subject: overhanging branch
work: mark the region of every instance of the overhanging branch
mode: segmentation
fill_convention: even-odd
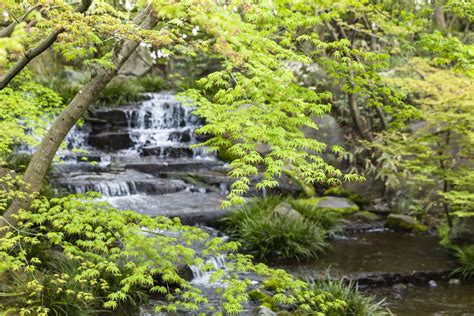
[[[24,55],[13,66],[5,75],[0,78],[0,91],[4,89],[14,77],[24,69],[29,63],[29,62],[49,48],[57,39],[59,35],[64,31],[64,29],[60,29],[53,32],[37,46],[26,51]],[[76,8],[75,12],[82,13],[86,12],[92,3],[92,0],[82,0],[81,4]]]

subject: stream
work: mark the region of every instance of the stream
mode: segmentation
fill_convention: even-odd
[[[206,224],[210,225],[226,213],[219,208],[220,201],[227,192],[229,184],[226,178],[227,166],[203,149],[191,149],[190,145],[198,143],[201,139],[193,133],[202,123],[191,113],[191,109],[183,107],[170,92],[146,94],[146,100],[130,105],[96,109],[81,128],[75,126],[66,139],[67,147],[59,152],[61,162],[56,163],[50,176],[53,184],[61,190],[73,193],[98,192],[113,206],[119,209],[129,209],[152,216],[161,215],[179,217],[184,224]],[[332,240],[332,251],[318,260],[302,263],[278,261],[270,264],[276,267],[283,268],[295,275],[311,280],[327,277],[348,279],[358,282],[359,288],[387,301],[388,306],[396,315],[474,315],[474,284],[462,282],[458,285],[449,285],[449,273],[455,266],[455,262],[448,252],[439,245],[435,237],[396,233],[386,230],[368,230]],[[206,290],[210,286],[206,280],[207,276],[192,267],[195,284]],[[224,258],[211,258],[217,267],[225,266]],[[148,311],[142,315],[152,315]]]

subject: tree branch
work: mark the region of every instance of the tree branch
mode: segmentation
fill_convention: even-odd
[[[15,76],[19,73],[27,66],[30,61],[42,53],[46,50],[56,41],[58,37],[65,29],[60,29],[53,32],[37,46],[33,48],[28,50],[21,59],[17,61],[13,67],[3,76],[0,79],[0,91],[4,89]],[[92,3],[92,0],[82,0],[81,4],[76,8],[75,12],[82,13],[86,12]]]

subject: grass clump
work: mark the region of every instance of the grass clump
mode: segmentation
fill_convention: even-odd
[[[359,292],[356,285],[351,282],[347,284],[341,280],[329,280],[317,281],[311,285],[312,289],[317,293],[330,293],[333,298],[344,301],[346,302],[347,306],[344,312],[344,315],[359,316],[373,316],[392,315],[384,305],[384,300],[378,301],[372,296]],[[342,315],[335,313],[330,313],[326,316],[338,315]]]
[[[317,258],[329,248],[328,237],[336,231],[336,225],[337,215],[324,212],[313,212],[314,210],[306,209],[302,206],[293,207],[302,217],[281,216],[273,212],[276,206],[285,201],[280,197],[271,197],[252,201],[230,214],[222,220],[224,228],[229,235],[240,243],[244,249],[261,259],[278,258],[301,260]]]
[[[453,271],[455,273],[459,273],[462,277],[466,279],[474,277],[474,245],[467,245],[469,246],[457,247],[456,246],[455,252],[456,250],[456,255],[461,266]]]

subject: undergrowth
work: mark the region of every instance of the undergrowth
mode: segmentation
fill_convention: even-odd
[[[290,202],[295,210],[302,215],[304,219],[281,216],[273,213],[273,209],[280,203],[284,201],[281,197],[268,197],[268,198],[251,201],[230,214],[222,220],[225,231],[235,240],[242,244],[243,248],[260,259],[281,258],[300,260],[320,257],[329,247],[328,237],[337,230],[336,222],[338,218],[337,214],[329,212],[318,212],[315,208]]]
[[[318,293],[322,293],[327,292],[331,293],[334,297],[344,301],[348,304],[344,315],[359,316],[373,316],[392,315],[386,307],[385,308],[384,300],[377,301],[375,297],[359,292],[356,285],[351,282],[347,284],[341,280],[329,280],[320,281],[316,282],[311,285],[312,290]],[[336,313],[328,313],[327,316],[335,315],[336,316],[341,315]]]
[[[273,270],[262,264],[252,264],[252,256],[236,254],[237,242],[225,242],[220,238],[210,238],[202,229],[181,225],[179,220],[162,217],[153,218],[130,211],[117,211],[104,202],[97,202],[94,195],[71,195],[61,198],[41,198],[36,200],[29,211],[22,211],[19,215],[19,224],[0,239],[0,309],[7,315],[93,315],[105,310],[114,311],[123,310],[145,302],[152,294],[156,300],[155,310],[171,312],[194,311],[208,303],[207,297],[180,274],[178,266],[195,265],[206,271],[213,268],[204,261],[210,256],[227,255],[227,268],[213,271],[211,281],[226,284],[219,292],[221,305],[212,309],[228,314],[240,313],[243,309],[243,303],[249,301],[249,286],[255,287],[241,272],[251,273],[263,277],[258,287],[271,294],[272,300],[279,306],[292,311],[323,315],[329,312],[344,314],[347,304],[342,300],[335,298],[328,292],[313,292],[307,283],[297,280],[282,270]],[[12,197],[12,191],[7,190],[5,195],[0,196],[0,214],[4,211]]]

